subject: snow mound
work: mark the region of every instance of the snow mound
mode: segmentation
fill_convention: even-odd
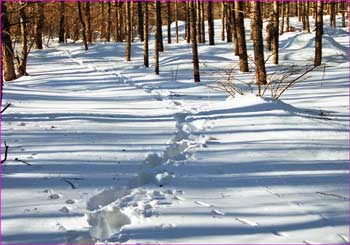
[[[126,225],[131,223],[130,219],[127,215],[123,213],[119,207],[114,205],[109,205],[99,210],[92,212],[88,215],[88,222],[91,227],[90,230],[90,234],[93,239],[100,240],[105,240],[120,232],[121,228]]]

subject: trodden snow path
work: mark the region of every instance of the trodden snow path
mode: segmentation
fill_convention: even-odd
[[[3,167],[2,212],[2,243],[71,243],[75,244],[90,243],[298,243],[312,244],[349,242],[348,221],[348,105],[346,45],[348,33],[328,28],[325,32],[324,58],[329,67],[324,75],[322,70],[315,71],[312,77],[290,90],[280,101],[258,98],[253,93],[227,100],[226,95],[209,89],[206,85],[215,80],[213,70],[232,64],[232,45],[218,41],[215,47],[199,45],[203,83],[195,85],[191,79],[191,61],[190,46],[184,43],[167,45],[161,57],[161,76],[153,76],[153,68],[145,69],[142,65],[142,45],[133,43],[133,62],[123,62],[124,45],[98,43],[85,53],[79,44],[69,44],[31,53],[28,66],[30,75],[4,85],[4,103],[13,103],[3,116],[2,137],[10,147],[9,158]],[[313,48],[310,33],[285,33],[281,38],[281,63],[304,65],[312,63]],[[251,75],[237,74],[238,78],[248,82]]]

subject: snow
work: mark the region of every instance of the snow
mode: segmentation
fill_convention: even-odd
[[[31,52],[28,63],[28,76],[4,84],[4,105],[12,103],[2,116],[2,139],[10,146],[8,158],[2,168],[2,242],[7,244],[40,243],[60,244],[137,243],[274,243],[337,244],[349,241],[348,132],[349,119],[348,74],[348,31],[328,27],[329,20],[326,16],[323,54],[327,67],[314,70],[305,81],[298,83],[281,96],[281,100],[270,98],[268,92],[263,99],[250,92],[247,85],[254,80],[254,73],[234,73],[245,94],[228,98],[227,94],[211,89],[210,85],[223,78],[222,70],[236,66],[237,60],[232,51],[232,44],[220,41],[217,34],[216,45],[199,44],[201,83],[196,85],[192,79],[191,46],[185,43],[165,45],[165,52],[160,55],[160,76],[153,75],[153,67],[144,69],[142,44],[133,42],[131,62],[124,62],[125,43],[96,43],[85,53],[81,44],[59,45],[53,42],[48,49]],[[280,36],[280,62],[284,65],[296,65],[303,68],[313,63],[314,47],[314,35],[298,31]],[[279,68],[267,61],[267,71],[273,71]],[[300,24],[291,18],[291,25],[300,30]],[[252,42],[248,40],[249,55],[252,55]],[[220,33],[220,20],[216,23],[216,33]],[[185,30],[180,22],[180,34]]]

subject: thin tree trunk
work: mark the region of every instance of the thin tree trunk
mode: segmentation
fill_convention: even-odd
[[[131,12],[131,3],[132,2],[128,1],[126,3],[126,22],[127,32],[126,54],[126,61],[131,61],[131,48],[132,30],[132,26],[131,17],[132,19]]]
[[[179,37],[178,22],[178,4],[177,0],[175,0],[175,23],[176,39],[176,43],[179,43]]]
[[[205,37],[205,10],[204,2],[202,1],[203,2],[199,2],[199,3],[201,7],[201,43],[205,43],[206,42]]]
[[[104,17],[105,19],[104,6],[104,1],[102,0],[101,4],[100,15],[101,13],[100,26],[100,32],[101,34],[100,39],[103,40],[104,40],[106,36],[104,35],[106,34],[105,31],[105,21]]]
[[[155,74],[159,75],[159,57],[160,47],[161,27],[158,26],[161,25],[161,21],[158,20],[161,19],[161,2],[156,0],[156,17],[155,15],[156,20],[156,24],[155,41]]]
[[[315,46],[315,57],[314,64],[315,66],[319,66],[321,65],[322,57],[322,45],[323,25],[323,4],[322,0],[318,0],[317,2],[316,21],[316,27]]]
[[[197,43],[201,43],[201,17],[200,4],[199,0],[197,0],[195,4],[196,8],[196,19],[197,27],[196,25],[197,31],[196,35],[197,37]]]
[[[244,22],[243,7],[243,3],[237,0],[234,2],[236,13],[235,11],[236,23],[238,46],[238,50],[240,61],[240,71],[243,72],[247,72],[249,71],[248,64],[248,60],[246,44],[245,31]]]
[[[81,2],[79,1],[77,2],[78,6],[78,13],[80,22],[82,26],[82,33],[84,46],[85,50],[88,50],[88,48],[86,34],[86,27],[83,17],[81,6]]]
[[[38,13],[38,19],[36,24],[35,39],[36,48],[39,49],[43,49],[43,36],[44,18],[44,4],[43,2],[39,2],[37,3]]]
[[[87,27],[87,41],[90,43],[92,43],[92,36],[91,21],[90,4],[90,3],[88,0],[86,3],[85,13],[86,11]]]
[[[144,51],[144,63],[145,67],[149,67],[149,58],[148,41],[148,24],[149,20],[148,11],[148,2],[144,2],[143,4],[144,8],[143,15],[144,13],[143,20],[143,31]]]
[[[156,17],[157,37],[158,43],[159,41],[158,48],[161,53],[162,52],[164,51],[163,41],[162,28],[162,22],[161,7],[161,3],[157,1],[156,4]]]
[[[252,25],[253,29],[252,30],[253,36],[252,34],[253,39],[254,51],[254,60],[256,68],[256,81],[259,87],[259,96],[260,94],[260,85],[267,84],[266,75],[265,63],[264,56],[263,37],[262,36],[262,22],[260,6],[260,2],[258,2],[252,1],[251,3],[250,1],[251,7],[251,20],[253,24]]]
[[[112,23],[111,16],[111,1],[108,1],[107,4],[107,18],[106,35],[106,41],[109,42],[110,42],[111,36],[111,27]]]
[[[210,1],[208,1],[208,10],[207,8],[208,14],[208,29],[209,41],[209,45],[215,45],[215,36],[214,27],[213,10],[213,3]]]
[[[20,25],[21,45],[21,55],[20,59],[17,54],[16,56],[17,66],[17,73],[20,75],[27,75],[26,68],[27,64],[28,50],[28,45],[27,40],[28,36],[27,23],[27,16],[25,10],[25,5],[28,4],[24,2],[20,2],[20,8],[19,12],[20,20]]]
[[[7,6],[8,2],[1,1],[2,13],[2,58],[4,78],[5,81],[10,81],[16,79],[16,76],[14,62],[14,52],[12,47],[12,43],[10,29],[10,24],[8,15],[7,10]],[[2,86],[2,80],[1,82],[1,88]],[[2,93],[2,88],[1,91]]]
[[[272,45],[272,52],[273,64],[278,64],[279,38],[279,4],[277,0],[275,0],[273,3],[273,26]]]
[[[61,2],[60,3],[60,14],[59,31],[59,43],[64,43],[65,41],[65,2],[63,1]]]
[[[169,0],[167,3],[167,38],[168,44],[171,44],[171,3]]]
[[[336,3],[334,2],[330,2],[330,23],[331,27],[337,28],[336,27]]]
[[[192,36],[191,34],[192,48],[192,57],[193,67],[194,81],[196,82],[200,82],[199,64],[198,51],[197,46],[197,42],[196,33],[197,35],[196,28],[196,11],[194,1],[192,1],[190,2],[191,20],[191,30]]]
[[[190,28],[191,24],[190,17],[190,11],[189,7],[190,5],[189,1],[186,1],[186,5],[185,3],[186,9],[186,39],[187,43],[190,43],[191,39],[191,33]]]
[[[232,31],[231,33],[232,27],[232,11],[230,7],[230,2],[228,2],[224,5],[226,6],[225,8],[226,24],[226,30],[227,42],[231,43],[232,41]]]
[[[282,10],[281,15],[280,30],[279,36],[280,34],[281,36],[284,32],[284,27],[285,11],[285,2],[282,1],[281,4],[281,12]]]
[[[305,19],[306,27],[306,31],[310,33],[310,29],[309,14],[309,9],[310,5],[309,7],[309,2],[306,2],[305,5]]]
[[[144,28],[143,28],[144,26],[143,15],[142,2],[137,2],[138,12],[138,28],[139,36],[142,43],[144,40]]]
[[[286,12],[286,32],[289,32],[290,30],[289,20],[290,14],[290,2],[286,2],[287,11]]]
[[[223,1],[221,4],[221,40],[224,41],[225,39],[225,4]]]

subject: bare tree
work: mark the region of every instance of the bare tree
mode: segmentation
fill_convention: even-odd
[[[92,36],[91,21],[90,4],[90,3],[88,0],[86,3],[85,14],[86,12],[87,28],[87,41],[90,43],[92,43]]]
[[[243,72],[247,72],[249,71],[248,64],[248,60],[246,44],[245,33],[244,21],[243,8],[243,3],[237,0],[234,2],[235,8],[236,25],[237,31],[238,50],[240,61],[240,71]]]
[[[143,15],[142,2],[137,2],[138,18],[138,31],[141,43],[142,42],[144,41],[144,24]]]
[[[159,75],[159,58],[160,46],[161,40],[160,42],[161,34],[161,27],[158,26],[161,25],[161,21],[158,20],[161,18],[161,2],[156,0],[156,24],[155,41],[155,57],[154,55],[155,61],[155,74]]]
[[[158,4],[158,1],[156,0],[156,21],[157,35],[157,39],[159,43],[158,44],[159,51],[162,52],[164,51],[163,41],[162,28],[162,22],[161,7],[161,3]]]
[[[177,0],[175,0],[175,23],[176,39],[176,43],[179,43],[179,36],[178,21],[178,4]]]
[[[322,45],[323,25],[323,4],[322,0],[318,0],[317,2],[316,19],[316,25],[315,44],[315,57],[314,64],[315,66],[319,66],[321,65],[322,57]]]
[[[108,1],[107,4],[107,21],[106,32],[105,37],[106,35],[106,41],[109,42],[110,42],[111,36],[111,27],[112,23],[111,14],[111,1]]]
[[[12,46],[11,34],[10,29],[10,25],[9,18],[7,10],[7,4],[8,2],[3,1],[1,2],[2,14],[2,56],[3,70],[4,80],[9,81],[16,79],[16,76],[14,62],[14,52]]]
[[[207,13],[208,17],[208,29],[209,41],[209,45],[215,45],[215,41],[214,38],[215,34],[214,29],[213,9],[213,3],[210,1],[208,1]]]
[[[143,13],[144,14],[143,19],[143,31],[144,51],[144,63],[145,67],[149,67],[149,58],[148,35],[148,24],[149,20],[148,9],[148,2],[144,2],[143,4],[144,8]]]
[[[278,60],[279,42],[279,4],[277,0],[275,0],[273,3],[273,22],[272,49],[272,54],[273,64],[278,64]]]
[[[38,16],[35,28],[35,44],[37,49],[43,49],[43,37],[44,19],[44,4],[43,2],[39,2],[35,4],[37,5]]]
[[[88,49],[86,34],[86,28],[85,21],[84,21],[82,12],[81,3],[80,1],[77,2],[78,6],[78,13],[80,22],[82,26],[82,33],[84,46],[85,50],[89,50]]]
[[[171,12],[171,3],[169,0],[167,3],[167,40],[169,45],[171,42],[171,17],[172,19]]]
[[[127,29],[126,52],[126,61],[130,61],[131,59],[131,46],[132,32],[131,7],[131,3],[132,2],[128,1],[126,3],[126,25]]]
[[[59,31],[59,43],[64,43],[65,41],[65,3],[66,2],[62,1],[60,3],[60,14]]]
[[[25,12],[27,3],[25,2],[20,2],[19,17],[20,15],[20,25],[21,45],[21,57],[19,57],[18,52],[15,57],[17,64],[17,73],[20,75],[28,75],[26,71],[27,63],[27,58],[29,53],[28,42],[28,36],[27,23],[28,23],[26,11]]]
[[[192,51],[192,59],[194,70],[193,68],[194,80],[196,82],[200,82],[199,66],[198,51],[197,46],[197,42],[196,33],[197,35],[196,26],[196,10],[194,1],[190,1],[190,9],[191,15],[190,13],[191,19],[191,31]]]
[[[260,93],[260,85],[265,84],[267,84],[266,73],[265,63],[264,56],[263,37],[262,36],[262,21],[261,14],[260,3],[258,0],[257,2],[253,1],[251,3],[250,1],[251,7],[251,20],[253,29],[251,30],[252,32],[252,36],[254,47],[254,58],[256,73],[256,81],[259,86],[259,95]]]

